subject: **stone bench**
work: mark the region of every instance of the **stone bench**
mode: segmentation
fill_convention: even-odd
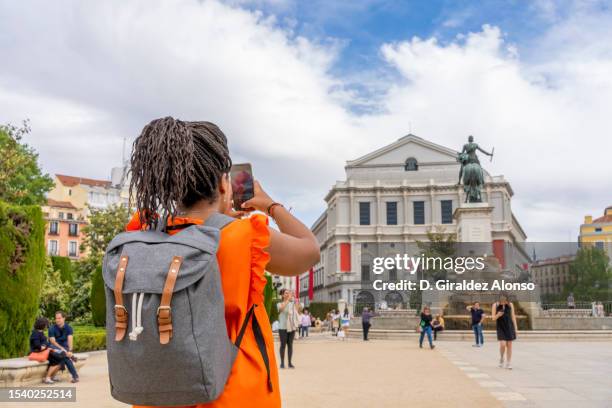
[[[48,362],[42,362],[32,361],[25,357],[0,360],[0,388],[5,387],[19,387],[39,383],[43,380],[48,367]],[[90,355],[83,353],[74,353],[78,360],[75,365],[78,371],[85,363]],[[61,370],[58,374],[63,381],[68,381],[70,378],[67,368],[62,374]]]

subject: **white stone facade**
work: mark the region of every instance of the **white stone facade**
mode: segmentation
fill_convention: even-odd
[[[457,185],[460,166],[456,159],[457,151],[433,143],[413,135],[407,135],[391,144],[355,160],[348,161],[346,167],[346,180],[336,182],[326,196],[327,209],[314,224],[312,229],[321,245],[321,261],[313,268],[314,278],[314,296],[312,302],[322,301],[331,302],[345,298],[351,305],[360,289],[361,266],[368,262],[367,256],[361,253],[370,245],[387,254],[400,253],[416,242],[427,240],[427,232],[438,230],[453,234],[457,233],[457,221],[452,217],[455,211],[465,199],[462,186]],[[511,210],[512,189],[503,176],[490,176],[485,170],[485,185],[482,193],[483,199],[491,208],[490,213],[491,224],[487,231],[492,240],[516,244],[525,242],[526,236]],[[301,278],[302,283],[309,276],[306,272]]]

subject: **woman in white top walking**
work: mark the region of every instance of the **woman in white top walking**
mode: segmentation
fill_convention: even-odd
[[[341,333],[342,333],[340,337],[344,340],[348,339],[349,330],[350,324],[350,314],[348,308],[345,307],[344,311],[340,319],[341,329]]]

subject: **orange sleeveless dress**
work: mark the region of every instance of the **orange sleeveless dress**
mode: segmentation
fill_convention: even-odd
[[[228,335],[234,343],[249,308],[254,304],[260,305],[253,310],[262,330],[270,363],[270,372],[272,384],[272,392],[268,389],[266,368],[250,324],[247,328],[231,373],[221,396],[214,402],[189,406],[193,408],[233,408],[237,407],[272,408],[281,406],[277,364],[276,363],[272,331],[264,305],[263,291],[266,284],[264,272],[270,256],[265,250],[269,244],[270,236],[267,216],[256,214],[248,218],[237,220],[222,229],[219,249],[217,255],[220,268],[225,305],[225,315]],[[176,225],[189,223],[202,224],[202,220],[176,217],[170,225]],[[126,230],[135,230],[142,229],[137,214],[128,225]],[[141,406],[133,406],[137,408],[149,408]],[[181,230],[170,232],[177,233]]]

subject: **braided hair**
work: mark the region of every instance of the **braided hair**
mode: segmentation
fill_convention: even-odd
[[[188,122],[175,119],[170,116],[151,121],[143,130],[139,137],[134,141],[131,162],[130,200],[135,200],[136,207],[141,215],[141,221],[150,227],[155,221],[154,215],[159,211],[170,216],[175,216],[178,206],[189,207],[201,200],[206,200],[211,203],[217,199],[217,189],[222,175],[229,172],[232,164],[227,145],[227,139],[223,132],[213,123],[202,121]]]

